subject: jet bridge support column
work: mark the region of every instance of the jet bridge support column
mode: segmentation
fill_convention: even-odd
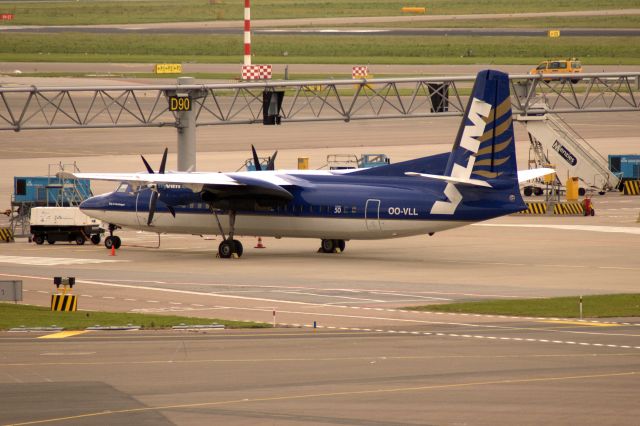
[[[177,146],[178,150],[177,155],[177,171],[196,171],[196,112],[193,106],[193,101],[196,97],[194,91],[186,91],[190,100],[190,109],[177,112],[177,127],[178,137]],[[178,85],[190,85],[195,84],[195,79],[192,77],[178,77]]]

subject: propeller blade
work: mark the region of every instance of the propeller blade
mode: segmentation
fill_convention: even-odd
[[[160,174],[164,174],[165,172],[166,162],[167,160],[168,148],[165,148],[162,159],[159,171],[158,173]]]
[[[152,191],[149,208],[149,214],[147,224],[150,227],[152,222],[156,208],[157,201],[159,196],[158,192],[154,191]]]
[[[252,144],[251,146],[255,169],[256,171],[260,171],[262,170],[258,156],[254,146]]]
[[[144,156],[141,155],[142,160],[145,165],[146,168],[149,174],[154,174],[154,172],[150,165],[147,161]]]
[[[176,212],[174,208],[174,207],[167,205],[167,207],[170,212],[175,219],[176,216]]]
[[[271,171],[275,170],[275,160],[278,152],[277,149],[271,157],[270,157],[266,170],[271,170]]]

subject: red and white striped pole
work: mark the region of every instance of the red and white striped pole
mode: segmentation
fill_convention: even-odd
[[[250,18],[250,0],[245,0],[244,17],[244,65],[251,65],[251,35],[250,31],[251,27]]]

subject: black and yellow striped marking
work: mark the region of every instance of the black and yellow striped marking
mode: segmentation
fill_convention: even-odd
[[[51,311],[64,311],[69,312],[77,310],[77,296],[69,294],[52,294],[51,297]]]
[[[554,215],[584,215],[584,208],[581,203],[573,202],[565,202],[563,203],[559,203],[554,206]]]
[[[625,181],[623,186],[623,190],[622,194],[625,195],[640,195],[640,180],[636,180],[632,181]]]
[[[12,230],[9,228],[4,227],[0,228],[0,241],[10,242],[14,242],[14,236]]]
[[[563,202],[554,205],[553,214],[556,215],[584,215],[584,208],[582,203],[574,202]],[[527,208],[515,214],[530,215],[543,215],[547,214],[548,205],[544,202],[526,202]]]
[[[527,208],[526,210],[523,210],[515,214],[536,215],[542,215],[546,214],[547,210],[547,206],[546,203],[542,202],[526,202]]]

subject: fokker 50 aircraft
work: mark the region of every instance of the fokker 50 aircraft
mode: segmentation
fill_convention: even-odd
[[[217,234],[223,237],[218,249],[219,257],[242,256],[242,244],[235,239],[236,235],[311,238],[321,238],[321,252],[342,252],[348,239],[385,239],[434,233],[517,212],[526,208],[519,191],[519,182],[550,174],[552,169],[517,170],[508,75],[488,69],[479,73],[451,152],[373,168],[335,171],[277,170],[224,173],[182,172],[165,172],[166,151],[157,174],[143,158],[148,173],[73,173],[73,177],[122,182],[116,191],[87,199],[79,206],[83,212],[110,224],[111,235],[104,245],[120,247],[120,239],[112,234],[117,225],[161,233]]]

